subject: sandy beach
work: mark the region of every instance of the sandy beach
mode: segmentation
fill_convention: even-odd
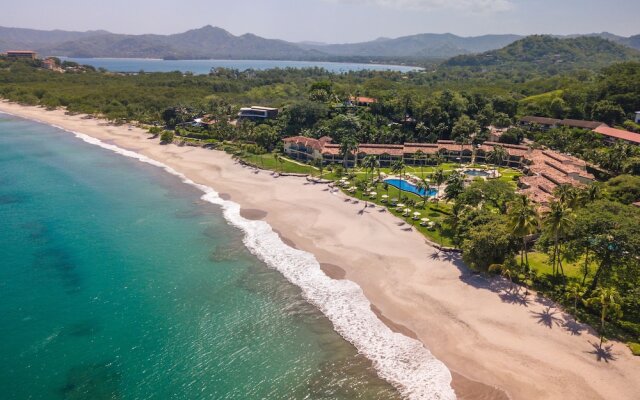
[[[267,221],[287,244],[315,255],[325,273],[334,279],[347,279],[357,283],[363,290],[377,316],[393,330],[418,339],[452,371],[454,388],[459,399],[640,399],[640,357],[634,357],[624,344],[613,342],[606,358],[598,357],[597,345],[599,340],[588,327],[576,322],[546,299],[509,292],[509,283],[500,278],[489,279],[470,273],[456,255],[439,253],[417,232],[398,225],[402,221],[378,208],[368,208],[362,214],[363,204],[354,202],[342,194],[330,192],[326,185],[309,183],[304,178],[272,176],[268,171],[256,171],[241,165],[223,152],[187,146],[160,145],[141,129],[109,125],[105,121],[66,115],[63,110],[47,111],[41,108],[22,106],[1,101],[0,111],[77,131],[165,163],[194,181],[211,187],[242,206],[243,217]]]

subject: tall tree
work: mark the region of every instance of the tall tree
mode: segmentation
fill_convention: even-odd
[[[573,213],[572,209],[562,202],[558,201],[554,201],[549,204],[549,209],[545,214],[543,221],[544,228],[547,230],[553,239],[552,264],[552,271],[555,276],[559,270],[555,269],[558,267],[563,277],[566,277],[563,269],[560,238],[567,233],[568,230],[573,223]]]
[[[354,137],[350,135],[344,135],[340,143],[340,151],[343,158],[343,165],[345,169],[348,169],[348,160],[350,155],[354,155],[354,167],[356,162],[357,156],[356,152],[358,144]]]
[[[521,265],[525,266],[527,271],[529,270],[529,266],[527,250],[527,237],[538,231],[538,216],[534,207],[526,195],[519,195],[518,199],[512,203],[508,212],[508,216],[512,233],[522,241],[521,258]]]
[[[595,291],[591,297],[586,301],[590,305],[595,306],[600,308],[600,321],[601,323],[600,342],[601,347],[605,336],[606,321],[607,317],[621,317],[622,313],[620,303],[620,295],[615,288],[607,287],[602,287]]]

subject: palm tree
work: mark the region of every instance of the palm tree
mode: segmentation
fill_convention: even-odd
[[[577,312],[577,305],[579,300],[583,297],[586,292],[586,288],[582,284],[574,282],[568,285],[566,289],[565,295],[565,299],[573,301],[573,313],[575,318]]]
[[[568,184],[561,184],[554,189],[554,194],[559,201],[569,207],[575,207],[576,203],[578,199],[578,193],[572,185]]]
[[[499,272],[501,276],[507,278],[510,282],[511,289],[513,289],[514,284],[513,283],[513,276],[517,274],[517,271],[514,270],[512,266],[505,264],[493,264],[489,266],[489,272]]]
[[[276,165],[276,172],[279,172],[278,164],[282,161],[282,158],[278,153],[274,153],[274,158]]]
[[[440,192],[440,188],[442,184],[446,181],[446,177],[443,170],[439,168],[437,168],[434,172],[432,176],[432,178],[433,182],[437,185],[438,193]]]
[[[400,179],[403,180],[405,165],[402,159],[398,159],[392,164],[391,171],[395,174],[400,174]],[[399,191],[399,200],[401,197],[401,191],[400,187],[401,185],[400,184],[398,189]]]
[[[365,173],[368,174],[369,169],[371,172],[372,182],[373,180],[373,174],[376,167],[379,163],[377,157],[373,155],[369,155],[364,158],[363,162],[363,166],[365,169]],[[366,174],[365,179],[367,179],[367,175]]]
[[[562,264],[562,259],[559,240],[561,235],[564,235],[573,223],[573,214],[572,209],[565,204],[559,201],[554,201],[550,203],[550,209],[545,215],[543,223],[545,227],[553,237],[554,245],[553,244],[552,263],[552,271],[555,276],[559,270],[555,269],[558,265],[563,277],[565,276]]]
[[[420,185],[424,190],[422,197],[423,199],[423,203],[426,209],[426,207],[429,195],[429,192],[431,188],[429,183],[427,179],[426,178],[422,178],[422,179],[419,183]]]
[[[343,164],[346,171],[348,168],[348,158],[350,154],[354,154],[357,159],[355,152],[357,149],[357,141],[352,136],[348,135],[342,138],[340,145],[340,151],[343,156]],[[355,159],[354,161],[354,167],[355,165]]]
[[[587,204],[593,202],[601,197],[601,187],[597,183],[593,183],[588,186],[579,192],[578,196],[582,205]]]
[[[528,272],[529,268],[527,250],[527,242],[526,238],[537,231],[538,227],[538,216],[534,207],[530,202],[529,198],[525,195],[520,195],[517,200],[513,202],[509,211],[508,215],[511,231],[522,240],[521,261],[521,265],[525,265]]]
[[[503,146],[494,146],[492,150],[488,154],[486,158],[487,162],[499,166],[503,164],[505,160],[509,157],[508,153]]]
[[[426,159],[426,155],[420,150],[418,150],[415,155],[415,160],[419,163],[420,169],[420,177],[421,179],[424,178],[423,173],[424,162]]]
[[[606,318],[610,313],[619,318],[622,314],[620,302],[620,296],[617,290],[614,288],[609,287],[605,288],[602,287],[597,289],[587,301],[588,305],[595,305],[600,307],[600,320],[601,324],[600,341],[600,346],[602,346],[606,325]]]

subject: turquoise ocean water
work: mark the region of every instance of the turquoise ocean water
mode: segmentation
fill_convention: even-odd
[[[218,206],[200,200],[203,193],[159,169],[88,144],[68,133],[52,127],[0,114],[0,367],[0,399],[398,399],[398,392],[377,376],[372,364],[332,329],[330,321],[304,299],[299,289],[247,251],[242,242],[243,233],[226,222]]]

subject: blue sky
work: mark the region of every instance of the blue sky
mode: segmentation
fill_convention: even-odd
[[[119,33],[176,33],[210,24],[224,28],[236,35],[250,32],[261,36],[296,41],[352,42],[370,40],[379,37],[395,37],[419,33],[440,33],[449,32],[465,36],[472,36],[493,33],[514,33],[521,34],[544,33],[560,34],[600,32],[605,31],[626,36],[640,33],[639,0],[365,0],[115,0],[105,1],[83,0],[58,0],[54,1],[30,0],[4,1],[0,15],[0,25],[25,28],[79,30],[104,29]]]

